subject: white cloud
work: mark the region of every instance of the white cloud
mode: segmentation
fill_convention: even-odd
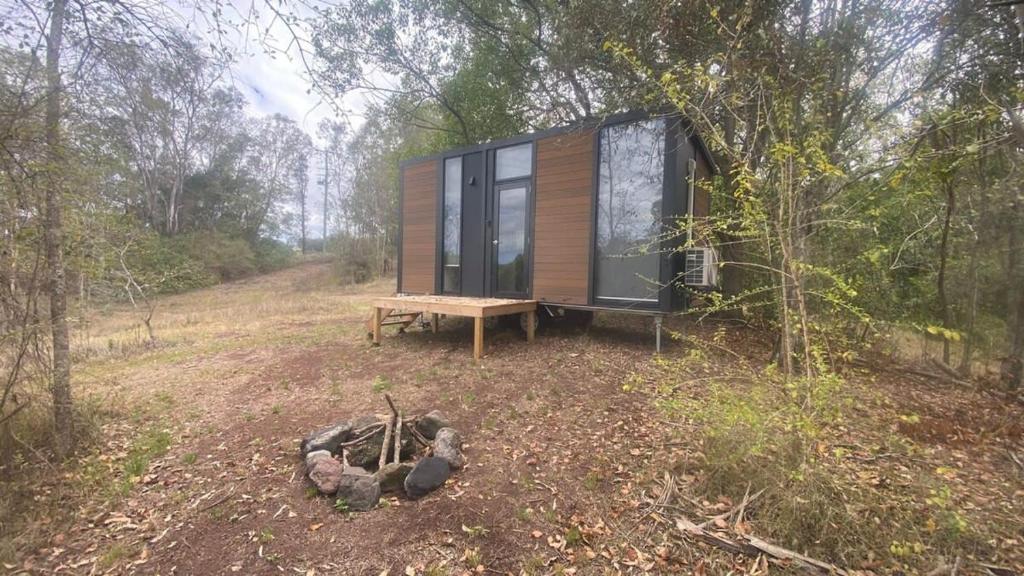
[[[276,18],[267,2],[275,0],[237,0],[224,6],[225,11],[215,21],[206,13],[193,6],[177,5],[177,9],[195,33],[229,49],[236,56],[227,80],[245,96],[247,112],[254,116],[281,114],[293,120],[316,141],[317,125],[325,118],[338,118],[339,112],[314,88],[299,49],[299,41],[307,47],[306,62],[312,64],[313,55],[308,50],[308,32],[302,23],[289,28],[280,18]],[[310,178],[307,195],[307,229],[311,238],[320,238],[322,234],[323,210],[323,186],[319,181],[323,171],[322,156],[315,153],[310,160]],[[368,98],[366,94],[352,93],[341,99],[346,123],[354,129],[361,125]],[[312,11],[297,2],[292,8],[299,11],[300,16],[312,16]],[[298,206],[290,204],[282,208],[287,212],[298,213]]]

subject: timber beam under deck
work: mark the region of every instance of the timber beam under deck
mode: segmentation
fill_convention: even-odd
[[[436,332],[440,314],[455,316],[469,317],[474,319],[474,359],[482,358],[484,346],[484,318],[497,316],[527,313],[527,341],[532,342],[535,334],[537,301],[490,298],[479,298],[448,296],[418,296],[411,295],[380,298],[375,299],[372,304],[374,311],[370,323],[374,345],[381,345],[382,327],[389,324],[385,320],[390,316],[394,316],[396,311],[407,314],[431,314],[431,330]]]

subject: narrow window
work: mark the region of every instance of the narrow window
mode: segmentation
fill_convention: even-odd
[[[443,268],[442,289],[443,293],[461,293],[461,248],[462,166],[462,157],[457,157],[445,161],[444,185],[443,222]]]
[[[661,230],[665,147],[665,123],[661,120],[649,120],[610,126],[601,129],[596,232],[596,272],[595,297],[604,299],[650,303],[658,301],[659,245]]]
[[[496,153],[496,180],[505,180],[522,177],[527,177],[531,175],[532,171],[532,144],[528,143],[499,149]]]

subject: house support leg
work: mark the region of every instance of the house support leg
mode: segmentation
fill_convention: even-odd
[[[431,317],[431,330],[434,334],[438,333],[439,314],[433,313]]]
[[[478,360],[483,356],[484,338],[484,319],[481,317],[474,317],[474,359]]]
[[[381,338],[383,315],[383,309],[376,307],[374,308],[373,329],[373,343],[375,346],[379,346],[381,342]]]
[[[536,310],[532,310],[527,312],[527,342],[533,342],[535,336],[536,322]]]
[[[659,315],[660,316],[655,316],[656,347],[656,353],[660,354],[661,350],[661,341],[662,325],[663,317]]]

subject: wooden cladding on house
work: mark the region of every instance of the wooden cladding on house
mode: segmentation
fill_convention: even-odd
[[[590,270],[594,158],[594,131],[584,131],[564,134],[542,139],[537,142],[537,153],[533,265],[533,298],[552,303],[587,305]]]
[[[403,293],[420,294],[432,294],[435,288],[435,271],[439,169],[440,162],[436,160],[429,160],[419,163],[405,166],[402,170],[402,197],[401,276],[398,289]]]

